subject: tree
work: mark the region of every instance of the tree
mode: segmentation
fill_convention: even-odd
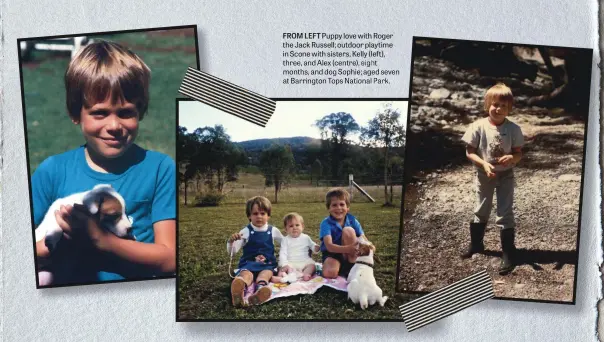
[[[187,190],[189,181],[195,177],[197,172],[190,164],[186,167],[184,172],[179,173],[181,182],[184,182],[185,200],[185,205],[187,205]]]
[[[203,180],[211,190],[216,190],[222,194],[224,186],[228,181],[236,180],[237,176],[238,167],[245,164],[246,160],[244,152],[230,140],[229,136],[222,125],[218,125],[211,127],[197,128],[194,132],[188,133],[186,128],[178,126],[178,139],[177,152],[179,156],[179,161],[186,165],[185,179],[197,178],[199,191],[199,181]]]
[[[402,157],[397,154],[395,154],[389,158],[390,177],[392,177],[394,174],[401,175],[401,183],[402,185],[402,181],[403,167],[404,161]],[[390,186],[390,203],[394,202],[393,201],[393,186],[391,181]]]
[[[312,183],[313,176],[315,176],[315,180],[318,187],[318,182],[320,178],[322,175],[322,165],[319,159],[316,159],[313,163],[311,167],[311,185]]]
[[[395,147],[404,146],[405,134],[404,125],[399,120],[401,115],[399,109],[392,109],[392,103],[384,103],[382,110],[378,110],[374,118],[369,121],[367,126],[361,129],[361,140],[366,146],[383,148],[384,152],[384,187],[385,201],[384,205],[392,205],[391,200],[388,195],[388,176],[389,158],[390,150]]]
[[[348,137],[354,133],[359,132],[360,128],[351,114],[342,112],[328,114],[315,122],[314,126],[317,127],[320,131],[323,142],[322,143],[322,147],[330,151],[331,169],[332,178],[335,179],[339,178],[340,163],[346,156],[347,150],[347,146],[349,143]]]
[[[273,183],[275,190],[275,198],[274,202],[278,203],[278,193],[281,189],[282,185],[288,181],[295,168],[295,161],[291,149],[287,144],[286,146],[280,145],[273,145],[262,152],[260,156],[260,167],[266,179],[267,184]]]
[[[179,182],[184,183],[185,199],[185,205],[187,205],[187,193],[189,181],[195,177],[197,172],[191,165],[191,160],[193,159],[196,152],[196,142],[192,134],[188,133],[187,128],[178,125],[177,138],[177,159],[179,170]]]

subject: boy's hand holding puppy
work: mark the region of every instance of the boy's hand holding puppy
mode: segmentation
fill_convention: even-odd
[[[55,217],[59,226],[63,231],[65,237],[68,239],[76,238],[77,239],[85,239],[91,242],[93,246],[100,250],[106,249],[107,244],[110,234],[108,231],[102,228],[96,216],[89,213],[89,212],[85,205],[77,204],[72,205],[62,205],[55,213]]]
[[[83,231],[87,232],[86,236],[95,247],[100,250],[106,250],[107,245],[110,243],[110,233],[101,227],[97,215],[90,214],[86,206],[78,204],[74,204],[71,214],[71,221],[76,226],[83,227]]]

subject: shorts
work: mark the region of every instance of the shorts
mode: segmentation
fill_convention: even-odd
[[[322,258],[323,264],[328,257],[329,257],[339,261],[340,265],[340,269],[339,270],[338,275],[342,276],[346,278],[350,272],[350,271],[354,265],[354,264],[343,258],[343,255],[339,253],[332,253],[327,251],[323,251],[322,254]]]
[[[300,261],[290,261],[286,264],[292,267],[296,270],[298,271],[302,271],[307,265],[315,265],[315,261],[313,259],[309,258],[308,259]]]

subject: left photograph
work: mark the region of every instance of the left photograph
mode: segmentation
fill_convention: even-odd
[[[196,25],[184,26],[18,39],[23,118],[28,168],[31,230],[37,288],[94,284],[175,277],[176,265],[176,197],[175,136],[176,124],[174,97],[179,97],[178,88],[188,67],[200,68]]]

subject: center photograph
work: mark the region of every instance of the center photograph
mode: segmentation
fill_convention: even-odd
[[[339,321],[353,320],[400,321],[399,307],[405,295],[395,293],[395,285],[401,201],[407,99],[277,99],[276,111],[264,128],[198,102],[179,99],[177,103],[178,122],[177,161],[179,172],[177,306],[176,321],[291,320]]]

